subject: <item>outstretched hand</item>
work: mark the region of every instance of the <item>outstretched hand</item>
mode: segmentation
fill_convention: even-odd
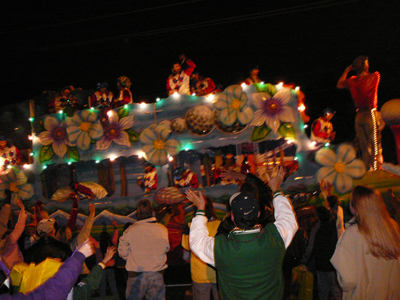
[[[228,170],[221,172],[221,178],[227,180],[244,181],[246,177],[246,175],[244,174],[229,170]]]
[[[320,183],[320,187],[321,191],[322,194],[325,199],[330,196],[332,195],[332,189],[333,185],[329,181],[325,181],[323,178]]]
[[[198,192],[196,193],[195,191],[188,189],[186,192],[187,199],[194,203],[198,209],[203,210],[205,209],[206,204],[206,200],[204,195],[202,192]]]
[[[92,244],[88,238],[85,242],[80,245],[79,246],[76,250],[77,251],[82,253],[86,258],[94,254],[94,248]]]
[[[89,203],[89,211],[90,215],[93,215],[94,217],[95,213],[95,205],[93,203]]]
[[[107,248],[107,252],[104,255],[104,257],[102,261],[105,265],[113,258],[116,252],[116,250],[115,246],[111,246]]]
[[[285,175],[285,171],[284,170],[281,166],[277,168],[277,172],[271,177],[268,173],[265,174],[268,180],[268,184],[273,192],[277,191],[281,189],[281,185],[283,181]]]

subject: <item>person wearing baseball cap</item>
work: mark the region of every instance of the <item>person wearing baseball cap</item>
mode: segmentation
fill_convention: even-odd
[[[274,195],[273,203],[276,222],[267,225],[263,228],[258,224],[259,208],[258,203],[249,193],[241,192],[234,194],[230,199],[232,211],[231,217],[236,227],[226,236],[221,234],[215,237],[209,237],[206,225],[207,221],[204,211],[206,201],[204,194],[195,192],[191,190],[186,191],[187,198],[197,206],[197,212],[192,222],[189,240],[191,249],[202,261],[217,268],[219,290],[222,298],[231,300],[240,299],[256,300],[265,299],[283,299],[283,281],[282,264],[286,248],[289,246],[298,228],[297,220],[289,200],[283,194],[280,188],[284,175],[284,170],[280,167],[277,176],[269,179],[269,183]]]

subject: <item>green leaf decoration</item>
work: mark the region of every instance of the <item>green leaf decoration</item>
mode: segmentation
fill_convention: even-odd
[[[281,123],[281,125],[278,130],[278,131],[282,136],[286,138],[290,138],[295,139],[296,137],[296,135],[292,124],[288,123]]]
[[[123,119],[121,118],[126,117],[129,115],[129,109],[127,108],[122,107],[122,108],[118,110],[118,113],[119,119]]]
[[[50,161],[55,154],[52,148],[52,145],[46,145],[48,146],[43,146],[40,151],[40,160],[41,164],[43,162]]]
[[[77,147],[68,147],[68,155],[71,160],[75,161],[79,161],[80,159],[80,155],[78,150]]]
[[[272,97],[276,94],[276,90],[275,86],[269,83],[266,84],[256,83],[254,84],[258,92],[264,92],[268,94]]]
[[[256,141],[264,139],[271,131],[271,129],[264,124],[263,125],[255,127],[252,133],[251,139],[252,141]]]
[[[128,133],[130,141],[133,142],[135,142],[139,140],[139,134],[135,131],[131,129],[126,129],[128,130],[124,130]]]

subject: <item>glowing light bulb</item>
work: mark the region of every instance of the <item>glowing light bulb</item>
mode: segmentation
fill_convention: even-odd
[[[34,156],[34,153],[32,152],[28,155],[33,156]]]
[[[111,110],[107,112],[108,117],[111,117],[113,113],[113,111]]]
[[[172,156],[169,156],[168,159],[170,162],[174,160]]]
[[[96,160],[95,163],[97,164],[101,161],[98,160]]]
[[[312,140],[311,145],[315,146],[317,144],[315,143],[317,142],[313,141]]]
[[[298,85],[295,89],[295,91],[299,91],[300,89],[300,87]]]
[[[114,161],[116,158],[116,156],[115,155],[111,155],[110,157],[110,161]]]
[[[29,135],[28,138],[29,140],[33,140],[33,136],[31,135]]]
[[[306,108],[304,104],[300,104],[302,105],[298,106],[298,110],[299,112],[303,112]]]
[[[69,160],[68,165],[71,165],[71,162]]]
[[[207,97],[208,101],[212,101],[214,99],[214,95],[212,94],[211,94]]]
[[[328,142],[326,144],[325,142],[325,147],[327,147],[331,144]]]
[[[60,109],[59,114],[63,114],[63,110],[61,110]]]
[[[141,102],[140,104],[141,108],[145,108],[146,107],[146,103],[145,102]]]
[[[243,82],[242,84],[241,84],[242,89],[243,88],[247,85]]]
[[[128,105],[126,104],[125,103],[124,108],[128,108]]]
[[[283,82],[279,82],[277,86],[280,88],[282,88],[284,83]]]
[[[303,127],[304,129],[308,128],[308,125],[306,123]]]

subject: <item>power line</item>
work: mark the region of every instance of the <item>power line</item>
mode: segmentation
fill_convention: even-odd
[[[96,39],[79,42],[55,45],[44,47],[40,47],[28,50],[31,52],[38,51],[43,51],[67,48],[82,46],[113,41],[147,36],[181,31],[186,30],[232,23],[253,20],[268,17],[273,17],[287,14],[303,12],[318,9],[331,7],[351,3],[358,2],[361,0],[349,0],[337,1],[328,0],[321,2],[290,7],[271,11],[267,11],[239,16],[207,21],[184,25],[158,29],[150,30],[128,34]],[[182,4],[192,2],[181,2]]]
[[[98,20],[103,19],[117,17],[125,15],[139,13],[156,10],[179,6],[200,2],[205,0],[192,0],[188,1],[176,3],[157,6],[148,8],[140,9],[113,14],[104,16],[100,16],[89,18],[72,21],[64,22],[50,25],[46,25],[27,28],[15,30],[13,31],[1,32],[0,35],[8,34],[12,34],[19,33],[25,31],[31,31],[40,29],[44,29],[56,27],[65,25],[69,25],[79,23]]]

